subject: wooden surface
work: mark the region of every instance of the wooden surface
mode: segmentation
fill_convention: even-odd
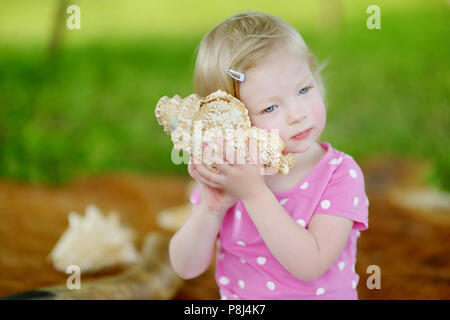
[[[156,225],[155,215],[164,209],[187,203],[186,190],[189,177],[165,176],[146,176],[126,173],[97,176],[81,179],[61,189],[4,180],[0,180],[0,297],[51,285],[64,284],[68,275],[57,272],[46,258],[49,253],[67,226],[67,214],[72,211],[84,214],[87,205],[95,203],[105,214],[114,209],[120,212],[121,221],[133,228],[138,236],[136,245],[139,250],[145,234],[157,230],[172,234]],[[370,200],[369,229],[361,233],[358,243],[356,271],[361,275],[358,289],[359,299],[450,299],[450,247],[449,228],[408,213],[389,201],[388,196],[390,188],[420,184],[420,174],[411,175],[411,171],[420,172],[413,162],[373,159],[361,164],[366,180],[366,189]],[[187,280],[174,299],[219,299],[218,289],[214,279],[214,264],[207,272],[196,279]],[[381,271],[381,289],[368,290],[366,284],[369,275],[366,270],[369,265],[378,265]],[[104,277],[122,271],[118,270],[94,276],[82,276],[82,281]]]

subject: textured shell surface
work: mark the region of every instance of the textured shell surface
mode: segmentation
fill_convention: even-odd
[[[175,148],[189,153],[201,161],[212,170],[218,172],[210,158],[203,153],[203,144],[207,145],[213,150],[217,151],[216,138],[222,138],[241,155],[248,161],[248,141],[250,136],[256,138],[259,152],[259,158],[264,165],[265,169],[272,174],[280,173],[287,174],[295,159],[292,154],[283,155],[282,151],[285,145],[280,136],[276,133],[252,126],[248,115],[248,110],[242,102],[223,90],[218,90],[203,98],[196,94],[192,94],[184,99],[177,95],[172,98],[163,97],[159,100],[154,113],[160,124],[164,126],[164,130],[170,135]]]

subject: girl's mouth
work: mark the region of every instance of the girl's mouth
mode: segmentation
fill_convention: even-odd
[[[308,129],[299,133],[291,138],[291,139],[296,140],[301,140],[306,138],[307,137],[308,137],[312,130],[312,128]]]

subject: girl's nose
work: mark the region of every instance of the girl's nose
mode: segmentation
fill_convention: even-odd
[[[290,125],[295,124],[302,121],[306,118],[306,113],[304,109],[304,106],[300,106],[297,104],[292,104],[289,110],[288,121]]]

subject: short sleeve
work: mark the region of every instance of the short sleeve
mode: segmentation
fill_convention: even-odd
[[[197,184],[194,189],[194,190],[191,194],[189,198],[191,203],[196,206],[200,204],[202,200],[201,201],[201,196],[198,184]]]
[[[363,173],[358,164],[350,157],[344,157],[339,165],[334,172],[327,186],[324,191],[314,212],[328,214],[345,217],[354,220],[353,229],[361,231],[368,229],[368,210],[369,202],[365,190],[364,178]]]

